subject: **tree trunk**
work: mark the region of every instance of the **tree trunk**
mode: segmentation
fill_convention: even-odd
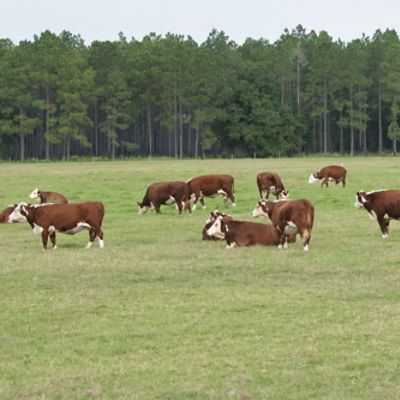
[[[351,86],[350,91],[350,155],[353,156],[354,156],[354,135],[353,116],[353,89]]]
[[[177,158],[178,153],[177,144],[177,97],[178,96],[174,95],[174,156],[176,160]]]
[[[382,155],[383,151],[383,140],[382,121],[382,115],[381,88],[381,84],[379,81],[378,86],[378,151],[379,155]]]
[[[324,105],[324,153],[326,154],[328,151],[328,132],[327,113],[327,93],[326,82],[324,82],[324,93],[323,97]]]
[[[147,119],[148,137],[148,157],[151,158],[152,156],[152,136],[151,117],[151,113],[150,104],[148,104],[147,107]]]
[[[50,143],[48,139],[48,138],[50,134],[50,114],[49,93],[49,89],[47,84],[45,89],[46,91],[46,123],[45,142],[45,154],[46,160],[49,160],[50,156]]]
[[[182,159],[183,157],[183,130],[182,111],[182,106],[181,99],[179,99],[179,158]]]

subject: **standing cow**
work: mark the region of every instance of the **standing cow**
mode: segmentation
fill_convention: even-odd
[[[389,236],[389,225],[391,219],[400,219],[400,190],[379,190],[377,191],[367,192],[361,191],[357,193],[355,205],[356,208],[365,208],[368,212],[372,220],[377,221],[380,227],[382,233],[382,237],[385,238]]]
[[[138,214],[140,215],[145,214],[149,207],[155,209],[157,214],[161,214],[160,206],[164,204],[167,205],[176,204],[181,215],[183,209],[187,209],[191,214],[190,204],[186,197],[186,184],[182,181],[175,181],[171,182],[160,182],[154,183],[148,187],[142,202],[137,202],[139,209]]]
[[[231,200],[233,206],[235,206],[234,185],[234,178],[230,175],[204,175],[189,179],[186,183],[187,199],[193,201],[193,210],[195,210],[197,201],[200,200],[204,210],[205,208],[203,197],[214,197],[221,193],[224,197],[224,202],[226,202],[228,198]]]
[[[302,239],[303,247],[303,251],[308,251],[314,219],[314,208],[308,200],[304,199],[292,201],[278,201],[272,202],[264,200],[259,201],[255,209],[253,210],[251,215],[257,217],[264,216],[268,216],[278,232],[280,240],[279,248],[287,247],[288,236],[299,233]]]
[[[261,199],[268,199],[270,192],[275,195],[277,199],[281,198],[286,199],[288,198],[288,192],[285,188],[278,174],[274,173],[266,172],[257,174],[257,183]]]
[[[67,204],[68,202],[67,198],[63,195],[61,193],[53,192],[43,192],[37,188],[29,195],[29,199],[40,200],[41,204],[46,203],[56,202],[57,203]]]
[[[11,214],[9,215],[8,222],[28,222],[34,233],[41,235],[43,244],[43,250],[46,250],[49,236],[53,245],[53,249],[57,249],[56,242],[56,232],[58,232],[72,235],[85,229],[89,230],[89,241],[86,248],[90,248],[96,237],[99,241],[99,247],[103,249],[103,232],[101,228],[104,215],[104,205],[100,202],[82,202],[84,203],[60,204],[52,204],[34,205],[23,203],[19,203]]]
[[[312,184],[318,181],[322,181],[321,186],[322,188],[324,184],[328,187],[328,181],[330,180],[334,181],[336,186],[340,182],[342,182],[343,188],[345,187],[347,170],[342,166],[332,165],[322,168],[320,171],[310,175],[308,183]]]

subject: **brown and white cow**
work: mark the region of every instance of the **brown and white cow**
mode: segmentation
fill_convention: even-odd
[[[400,219],[400,190],[380,190],[368,192],[361,191],[357,193],[355,205],[356,208],[365,208],[368,212],[371,219],[378,222],[382,233],[382,237],[385,238],[389,236],[389,225],[391,219]]]
[[[103,239],[103,232],[101,228],[104,215],[104,205],[100,202],[85,202],[81,203],[61,204],[53,204],[49,203],[38,205],[34,205],[23,203],[19,203],[11,214],[9,215],[8,222],[28,222],[34,233],[41,235],[43,244],[43,250],[47,249],[49,235],[54,249],[56,249],[56,233],[75,234],[85,229],[89,230],[89,241],[86,248],[90,248],[96,237],[99,241],[99,247],[103,248],[104,244]]]
[[[288,236],[299,233],[302,239],[303,247],[304,251],[308,251],[314,219],[314,208],[308,200],[304,199],[292,201],[278,201],[272,202],[264,200],[259,201],[255,209],[253,210],[251,215],[257,217],[264,217],[268,216],[279,234],[280,242],[279,248],[287,247]]]
[[[308,183],[312,184],[318,181],[322,180],[321,187],[325,184],[328,188],[328,181],[330,180],[334,181],[336,186],[340,182],[342,182],[343,188],[345,187],[347,170],[342,166],[332,165],[322,168],[320,171],[310,175]]]
[[[261,199],[263,198],[268,199],[270,192],[276,196],[276,199],[279,199],[281,196],[284,200],[288,198],[288,192],[285,188],[278,174],[269,172],[265,172],[257,174],[257,183]]]
[[[150,208],[155,209],[157,214],[161,214],[160,206],[166,204],[164,205],[176,204],[181,215],[183,209],[187,209],[191,214],[190,204],[186,197],[186,184],[182,181],[174,181],[170,182],[160,182],[154,183],[148,187],[142,202],[137,202],[139,209],[138,214],[141,215],[145,213]]]
[[[218,216],[207,232],[208,235],[213,236],[221,236],[223,235],[227,243],[227,248],[257,245],[279,245],[280,239],[278,232],[272,224],[257,223],[245,221],[236,221],[222,216]],[[295,237],[291,236],[290,241],[295,241]]]
[[[223,213],[218,210],[215,210],[210,213],[210,217],[207,219],[204,227],[202,233],[202,239],[205,240],[222,240],[225,238],[225,234],[221,232],[218,232],[212,236],[208,235],[207,230],[212,226],[215,221],[219,216],[223,217],[228,220],[233,220],[233,218],[229,215]]]
[[[17,205],[15,203],[14,205],[10,205],[5,208],[0,214],[0,223],[7,223],[9,215],[13,212]]]
[[[203,197],[214,197],[221,193],[224,197],[225,203],[229,197],[233,206],[235,206],[234,185],[234,178],[230,175],[204,175],[189,179],[186,183],[187,195],[188,199],[193,202],[193,210],[195,210],[197,201],[200,200],[204,210],[205,208]]]
[[[52,202],[65,204],[69,203],[66,197],[60,193],[54,192],[46,192],[40,191],[37,187],[29,196],[30,199],[39,200],[41,201],[41,204],[46,203],[52,203]]]

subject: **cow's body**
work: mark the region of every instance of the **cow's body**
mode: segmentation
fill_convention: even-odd
[[[1,212],[0,217],[0,223],[7,223],[9,215],[13,212],[17,205],[9,205]]]
[[[75,234],[85,229],[89,230],[89,242],[85,248],[91,247],[96,236],[99,241],[99,247],[103,248],[103,232],[101,228],[104,215],[104,205],[100,202],[85,202],[83,203],[59,204],[54,204],[32,205],[24,203],[19,203],[9,217],[8,222],[28,222],[35,233],[42,236],[43,246],[43,250],[46,250],[49,235],[53,245],[53,249],[56,249],[56,232],[68,234]]]
[[[191,213],[190,205],[186,198],[186,184],[182,181],[175,181],[171,182],[160,182],[154,183],[148,187],[142,202],[137,202],[139,209],[139,215],[143,214],[147,211],[149,207],[155,209],[157,214],[161,214],[160,206],[166,204],[164,205],[176,204],[181,215],[183,209],[187,209]]]
[[[56,203],[67,204],[68,202],[67,198],[63,195],[61,193],[53,192],[46,192],[40,191],[37,187],[29,196],[30,199],[40,200],[41,204],[46,203],[50,203],[54,202]]]
[[[378,190],[380,191],[367,192],[361,191],[357,193],[355,207],[358,208],[365,208],[373,220],[377,221],[381,229],[382,235],[385,238],[389,236],[389,225],[391,219],[400,219],[400,190]]]
[[[328,187],[328,181],[330,180],[334,181],[336,186],[340,182],[342,182],[343,188],[345,187],[347,170],[342,166],[331,165],[323,168],[318,172],[310,175],[308,183],[312,184],[318,181],[322,181],[321,186],[322,188],[324,184]]]
[[[210,216],[206,221],[205,225],[202,232],[202,239],[205,240],[224,240],[225,236],[225,234],[221,232],[217,232],[217,233],[211,236],[207,233],[207,231],[213,224],[218,217],[221,216],[228,220],[232,220],[234,219],[230,216],[226,214],[222,213],[218,210],[216,210],[211,212]]]
[[[278,200],[281,197],[286,200],[288,196],[288,192],[285,188],[278,174],[274,173],[266,172],[257,174],[257,183],[261,199],[263,198],[268,199],[270,193],[274,194]]]
[[[299,233],[302,239],[303,248],[306,252],[309,247],[314,217],[314,208],[308,200],[300,199],[301,200],[289,201],[277,201],[273,202],[262,200],[258,202],[256,208],[252,211],[252,216],[268,216],[278,232],[280,240],[280,248],[283,246],[287,248],[288,236]]]
[[[208,229],[207,234],[210,235],[219,235],[223,234],[227,244],[227,248],[257,245],[279,245],[280,242],[278,233],[272,224],[254,223],[255,222],[228,220],[226,217],[218,216],[212,226]],[[295,237],[291,237],[289,241],[295,241]]]
[[[204,175],[189,179],[186,183],[187,199],[193,201],[193,210],[196,209],[197,202],[199,199],[204,209],[205,207],[203,197],[214,197],[221,193],[224,197],[225,203],[229,197],[233,206],[235,206],[234,185],[234,178],[230,175]]]

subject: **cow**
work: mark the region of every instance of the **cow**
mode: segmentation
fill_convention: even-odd
[[[280,241],[279,235],[275,228],[272,224],[257,223],[245,221],[236,221],[225,217],[221,215],[219,215],[207,231],[207,235],[224,237],[227,243],[227,248],[257,245],[279,245]],[[291,237],[290,241],[294,241],[296,237]]]
[[[342,166],[332,165],[322,168],[320,171],[310,175],[308,183],[312,184],[318,181],[322,180],[321,187],[325,184],[327,188],[329,180],[335,181],[335,186],[340,182],[342,182],[343,188],[345,187],[347,170]]]
[[[9,216],[16,207],[18,205],[8,205],[0,214],[0,223],[6,223],[8,222],[8,218]]]
[[[101,228],[104,215],[104,205],[100,202],[85,202],[81,203],[59,204],[48,203],[37,205],[22,203],[18,204],[8,218],[8,222],[28,222],[34,233],[41,235],[43,244],[43,250],[46,250],[49,235],[53,246],[53,250],[57,248],[56,243],[56,233],[75,234],[85,229],[89,229],[89,241],[86,248],[90,248],[97,236],[100,248],[104,248],[103,235]]]
[[[152,184],[148,187],[142,202],[137,202],[139,209],[138,214],[141,215],[147,212],[148,208],[156,209],[155,210],[157,214],[161,214],[160,206],[166,204],[164,205],[176,204],[179,210],[179,214],[182,214],[182,209],[188,210],[191,215],[190,204],[186,197],[186,184],[182,181],[173,181],[171,182],[157,182]]]
[[[268,199],[270,192],[276,196],[276,199],[282,198],[287,200],[289,192],[285,188],[278,174],[269,172],[264,172],[257,175],[257,183],[261,199]]]
[[[227,219],[232,220],[234,219],[230,216],[219,211],[220,210],[215,210],[211,212],[210,216],[206,221],[205,225],[202,232],[202,240],[222,240],[225,238],[225,234],[223,232],[217,233],[211,236],[207,234],[207,230],[211,227],[219,215]]]
[[[311,233],[313,225],[314,215],[314,208],[308,200],[304,199],[292,201],[277,201],[273,202],[264,200],[259,201],[256,207],[251,214],[253,216],[268,216],[278,232],[280,241],[278,248],[287,247],[288,237],[290,235],[299,233],[302,239],[303,249],[304,251],[308,251],[311,237]]]
[[[385,238],[389,236],[389,225],[391,219],[400,219],[400,190],[379,190],[368,192],[363,191],[357,192],[355,206],[357,208],[365,208],[368,212],[371,219],[378,222],[382,233],[382,237]]]
[[[41,204],[46,203],[57,202],[55,203],[67,204],[68,202],[67,198],[63,195],[61,193],[53,192],[43,192],[37,188],[29,195],[29,199],[40,200]]]
[[[204,209],[206,208],[204,202],[203,197],[214,197],[221,193],[224,197],[224,202],[226,202],[228,198],[231,200],[233,206],[235,206],[234,185],[234,178],[230,175],[204,175],[189,179],[186,183],[187,197],[189,200],[193,202],[193,212],[196,208],[199,199]]]

